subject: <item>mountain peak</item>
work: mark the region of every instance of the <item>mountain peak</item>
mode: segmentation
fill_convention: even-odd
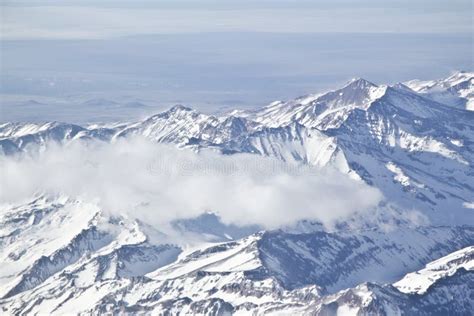
[[[174,117],[178,117],[185,116],[189,114],[196,113],[194,110],[188,107],[178,104],[166,110],[153,115],[145,119],[144,122],[150,121],[153,122],[157,119]]]
[[[168,112],[187,111],[192,111],[192,109],[183,105],[179,104],[178,104],[176,105],[175,105],[168,110]]]
[[[350,88],[348,87],[355,89],[357,88],[362,89],[373,87],[378,87],[375,84],[365,79],[361,78],[357,77],[359,78],[354,78],[349,81],[344,87],[345,88]]]
[[[399,82],[395,84],[391,87],[399,90],[410,92],[413,93],[415,93],[412,89],[403,83]]]

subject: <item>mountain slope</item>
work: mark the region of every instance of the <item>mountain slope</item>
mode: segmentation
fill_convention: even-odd
[[[380,188],[386,197],[390,197],[403,207],[421,209],[432,221],[440,224],[468,218],[472,219],[472,212],[463,206],[474,197],[474,176],[473,118],[471,112],[451,109],[441,104],[431,102],[415,94],[394,88],[388,88],[383,97],[376,101],[366,110],[354,110],[340,128],[331,130],[329,134],[336,138],[340,149],[344,154],[351,169],[357,172],[366,182]]]
[[[470,301],[467,286],[472,280],[472,256],[472,247],[453,252],[473,244],[474,232],[472,227],[440,227],[396,228],[389,232],[378,229],[351,231],[292,233],[279,230],[258,233],[230,242],[202,245],[184,250],[174,245],[159,242],[167,237],[152,231],[143,224],[97,214],[93,207],[89,205],[94,221],[83,221],[87,227],[101,233],[96,235],[82,234],[82,242],[65,237],[64,242],[56,244],[46,243],[48,250],[40,258],[49,258],[56,263],[55,269],[34,260],[26,261],[9,255],[5,262],[26,264],[27,273],[16,271],[26,286],[12,288],[11,283],[2,283],[3,292],[0,305],[5,314],[31,313],[63,314],[67,313],[142,312],[184,312],[206,314],[229,312],[238,314],[282,312],[287,313],[322,313],[333,310],[361,310],[374,314],[381,314],[390,310],[411,311],[427,314],[431,311],[455,310],[466,312]],[[14,209],[24,217],[26,223],[17,230],[18,237],[30,233],[31,224],[43,230],[51,230],[56,224],[48,218],[63,217],[67,205],[86,206],[73,200],[64,198],[48,200],[42,198]],[[31,223],[29,209],[41,212],[49,211],[40,222]],[[21,239],[2,238],[2,244],[6,243],[11,250],[22,246]],[[383,284],[399,280],[405,273],[419,269],[416,280],[410,273],[393,286]],[[67,217],[61,226],[75,224],[81,229],[77,218]],[[39,244],[35,243],[29,255],[39,255]],[[425,285],[425,280],[430,280],[429,289],[419,292],[420,284]],[[9,228],[16,226],[3,221],[2,226]],[[68,261],[52,259],[60,255]],[[457,292],[457,296],[439,296]],[[64,256],[64,249],[68,249],[69,256]],[[82,248],[86,243],[95,247]],[[448,257],[431,262],[444,255]]]

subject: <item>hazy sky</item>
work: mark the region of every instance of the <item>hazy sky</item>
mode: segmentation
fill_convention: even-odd
[[[102,38],[127,35],[241,31],[256,32],[312,33],[317,32],[386,32],[407,33],[420,32],[427,33],[472,32],[472,0],[395,0],[374,0],[288,1],[270,0],[248,1],[114,1],[3,1],[3,38],[11,39],[54,38],[67,39]]]
[[[93,98],[123,100],[161,107],[176,103],[183,103],[210,111],[224,107],[249,107],[260,106],[277,99],[285,99],[334,87],[353,77],[363,77],[379,83],[400,81],[415,78],[434,78],[448,75],[452,70],[473,68],[472,0],[423,0],[369,1],[365,0],[299,1],[280,0],[239,1],[1,1],[1,92],[2,100],[0,121],[51,118],[40,114],[42,107],[18,109],[18,104],[28,99],[55,105],[55,119],[74,119],[79,111],[86,119],[91,109],[81,108],[83,102]],[[107,112],[111,119],[118,118],[116,109]],[[129,106],[122,114],[136,111]]]

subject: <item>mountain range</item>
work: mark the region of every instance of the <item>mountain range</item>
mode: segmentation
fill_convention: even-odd
[[[276,101],[262,108],[246,111],[236,110],[219,116],[202,113],[181,105],[139,121],[81,126],[62,122],[29,123],[25,122],[0,123],[0,146],[2,160],[41,152],[53,143],[63,146],[79,141],[109,143],[128,137],[142,137],[154,143],[166,143],[198,153],[205,149],[225,155],[242,153],[274,158],[287,164],[304,165],[313,168],[334,168],[356,180],[379,189],[385,201],[378,206],[377,217],[356,228],[344,222],[329,230],[314,221],[302,221],[295,225],[267,231],[257,226],[239,227],[224,223],[212,212],[193,218],[174,221],[173,228],[180,233],[206,237],[206,241],[187,247],[173,241],[160,229],[150,224],[121,215],[111,215],[93,202],[62,194],[37,196],[21,203],[2,205],[0,215],[0,253],[2,265],[0,273],[0,309],[7,314],[129,313],[225,315],[230,314],[403,315],[470,315],[474,309],[473,273],[474,217],[474,73],[459,72],[443,79],[428,81],[415,80],[393,85],[378,85],[357,77],[338,89],[285,101]],[[413,209],[425,220],[417,222],[410,219]]]

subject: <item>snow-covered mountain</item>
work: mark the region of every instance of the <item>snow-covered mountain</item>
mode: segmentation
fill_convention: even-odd
[[[469,291],[458,297],[444,298],[443,307],[436,298],[436,290],[455,293],[467,288],[461,281],[472,280],[472,255],[473,227],[399,227],[391,231],[377,229],[327,232],[318,230],[303,233],[287,232],[283,230],[259,232],[237,240],[184,249],[168,242],[165,235],[147,224],[118,217],[109,217],[94,205],[64,197],[50,198],[41,197],[29,203],[2,210],[2,289],[0,303],[4,312],[10,314],[92,312],[163,312],[167,311],[214,314],[225,311],[246,314],[250,312],[312,312],[335,308],[346,309],[377,310],[418,308],[419,304],[426,304],[426,311],[441,309],[462,300],[469,302]],[[413,271],[424,266],[419,272],[408,274],[392,286],[384,285],[397,281],[408,271]],[[469,312],[468,306],[458,306],[459,311]],[[446,255],[448,257],[429,262]]]
[[[210,315],[235,314],[403,315],[469,315],[473,309],[473,279],[474,211],[474,112],[466,110],[472,106],[472,73],[458,73],[446,79],[427,82],[413,81],[392,86],[378,85],[362,79],[354,79],[340,89],[286,101],[278,101],[253,111],[236,111],[220,116],[205,114],[183,106],[177,106],[138,122],[84,126],[55,122],[40,124],[7,122],[0,125],[1,159],[42,151],[52,143],[67,144],[78,141],[114,142],[122,137],[141,136],[157,143],[169,143],[195,151],[210,149],[226,155],[245,153],[276,158],[286,163],[308,165],[314,168],[333,167],[357,180],[379,189],[385,196],[376,216],[362,225],[339,224],[330,231],[319,224],[305,221],[282,229],[265,231],[257,226],[240,227],[223,223],[212,213],[173,222],[171,230],[191,242],[179,243],[169,230],[102,209],[97,202],[64,195],[38,197],[13,205],[2,205],[0,212],[0,307],[5,314],[134,313],[206,314]],[[422,213],[427,220],[419,223],[409,220],[412,210]]]
[[[317,95],[310,95],[287,102],[274,102],[251,115],[255,120],[262,123],[267,126],[276,127],[289,124],[292,122],[297,122],[304,126],[321,130],[340,127],[354,109],[361,109],[366,110],[375,101],[384,95],[386,87],[380,87],[359,77],[350,81],[347,85],[340,89]]]
[[[204,148],[211,148],[226,154],[239,153],[250,153],[274,157],[286,162],[309,164],[318,167],[331,165],[380,189],[389,200],[395,201],[403,207],[415,208],[423,212],[436,224],[465,223],[466,218],[473,220],[471,208],[474,194],[474,112],[455,108],[432,100],[401,85],[389,86],[377,86],[363,79],[355,79],[341,89],[285,102],[275,102],[260,110],[234,113],[220,117],[204,114],[183,106],[177,106],[139,122],[110,125],[81,127],[76,125],[56,122],[42,124],[8,123],[0,125],[0,145],[4,153],[9,154],[36,149],[36,145],[47,146],[49,141],[65,142],[91,139],[110,141],[133,135],[143,136],[155,142],[172,143],[197,150]]]
[[[242,314],[271,312],[306,313],[334,308],[341,309],[376,311],[419,309],[423,312],[446,309],[455,302],[469,301],[469,291],[456,298],[436,299],[437,291],[445,293],[460,293],[472,279],[472,244],[474,237],[474,227],[399,227],[391,231],[377,229],[327,232],[318,230],[303,233],[287,232],[283,230],[258,232],[234,241],[183,248],[169,243],[165,234],[147,224],[118,217],[109,217],[94,205],[63,197],[49,198],[41,197],[29,203],[2,210],[2,268],[1,272],[2,288],[0,303],[4,312],[10,314],[62,314],[76,312],[177,312],[205,314],[217,314],[225,311]],[[468,312],[468,306],[458,306],[459,311]],[[402,275],[421,268],[419,272]],[[386,285],[396,281],[394,287]]]
[[[418,80],[414,80],[406,82],[405,85],[417,92],[421,93],[434,100],[459,108],[474,111],[474,72],[469,72],[461,71],[455,73],[448,77],[443,79],[426,81]]]

